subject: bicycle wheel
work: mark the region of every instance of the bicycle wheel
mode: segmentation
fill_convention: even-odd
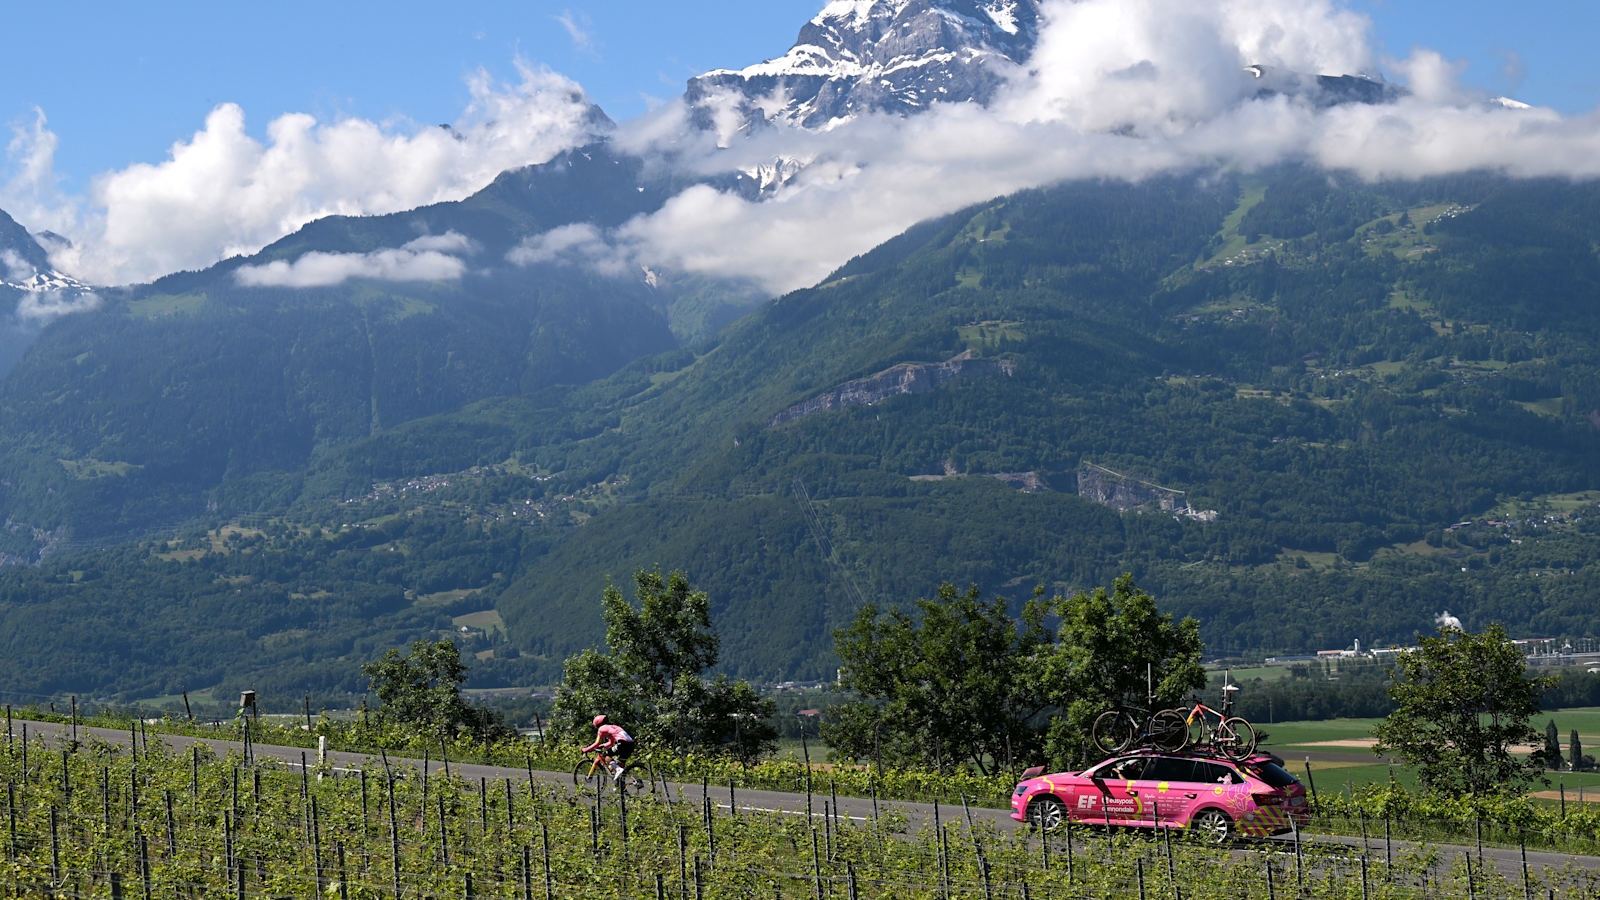
[[[626,765],[619,787],[623,792],[638,795],[655,793],[657,786],[653,769],[649,763],[643,761]]]
[[[1177,710],[1169,709],[1157,712],[1151,718],[1148,728],[1150,741],[1157,749],[1168,752],[1177,752],[1187,745],[1189,736],[1185,715]]]
[[[1218,726],[1214,739],[1219,750],[1228,758],[1235,761],[1241,761],[1253,753],[1256,748],[1257,738],[1254,728],[1248,721],[1240,717],[1231,717],[1226,719]]]
[[[597,790],[599,786],[603,783],[601,779],[609,775],[603,766],[596,766],[592,760],[586,759],[576,764],[573,770],[573,783],[580,788],[591,791]]]
[[[1113,709],[1102,713],[1095,719],[1091,729],[1091,736],[1094,743],[1101,752],[1109,755],[1121,752],[1133,743],[1138,733],[1138,725],[1130,714],[1125,711]]]

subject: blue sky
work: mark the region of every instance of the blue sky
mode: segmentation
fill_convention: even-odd
[[[783,53],[824,0],[679,0],[673,3],[597,0],[589,2],[354,2],[258,4],[177,2],[152,4],[61,2],[14,4],[0,16],[12,38],[0,58],[0,120],[16,123],[41,108],[59,141],[54,164],[66,191],[82,191],[92,175],[138,162],[158,162],[175,141],[189,138],[216,104],[229,100],[244,108],[247,130],[259,137],[269,121],[287,112],[438,123],[454,121],[469,100],[466,78],[480,68],[512,81],[514,57],[546,66],[577,81],[614,119],[637,117],[650,102],[679,94],[688,77],[714,67],[738,68]],[[1587,111],[1600,103],[1600,73],[1590,49],[1600,30],[1600,5],[1586,0],[1359,0],[1345,5],[1372,18],[1377,49],[1399,57],[1420,44],[1470,64],[1464,82],[1568,113]]]
[[[683,1],[667,4],[623,0],[426,3],[403,0],[248,5],[184,0],[148,5],[65,0],[0,7],[0,27],[10,40],[0,58],[0,123],[7,127],[0,162],[0,207],[31,229],[57,231],[75,242],[53,259],[59,268],[97,284],[127,284],[256,250],[319,216],[376,214],[467,196],[504,170],[534,163],[594,138],[572,98],[575,85],[628,131],[692,140],[673,104],[690,77],[713,68],[739,68],[782,55],[826,0]],[[793,181],[783,204],[754,204],[696,189],[612,234],[553,234],[547,244],[583,258],[752,279],[775,293],[805,284],[921,219],[1022,188],[1071,177],[1139,177],[1201,163],[1249,168],[1293,158],[1383,179],[1487,167],[1515,174],[1600,178],[1600,76],[1589,45],[1600,30],[1600,3],[1575,0],[1047,0],[1051,22],[1026,73],[1013,74],[1006,101],[985,112],[947,107],[906,123],[865,120],[825,134],[776,133],[716,156],[718,165],[747,167],[797,155],[829,161]],[[1413,97],[1396,107],[1318,111],[1240,100],[1239,59],[1263,50],[1288,71],[1347,72],[1352,65],[1407,85]],[[1539,108],[1505,115],[1484,101],[1498,94]],[[1131,124],[1139,140],[1115,138]]]
[[[591,98],[616,119],[637,116],[652,100],[677,96],[690,76],[714,67],[740,67],[784,52],[823,0],[757,0],[753,2],[515,2],[284,2],[271,4],[167,2],[152,5],[70,1],[12,4],[0,17],[11,38],[0,58],[0,122],[27,119],[40,107],[60,140],[55,165],[69,190],[82,189],[91,175],[137,162],[159,162],[171,145],[200,129],[208,111],[226,100],[244,108],[249,130],[259,136],[274,117],[303,111],[324,120],[346,115],[384,121],[396,117],[431,124],[455,121],[470,98],[465,80],[478,69],[514,81],[514,58],[548,67],[581,83]]]

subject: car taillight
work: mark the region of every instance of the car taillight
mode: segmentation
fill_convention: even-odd
[[[1014,795],[1019,796],[1027,792],[1027,787],[1026,783],[1019,783],[1014,791]]]
[[[1275,806],[1283,805],[1285,801],[1284,796],[1278,793],[1267,793],[1265,794],[1251,794],[1252,798],[1258,807]]]

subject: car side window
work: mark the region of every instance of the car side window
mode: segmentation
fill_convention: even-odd
[[[1146,760],[1139,757],[1129,757],[1101,767],[1094,772],[1094,777],[1117,781],[1136,780],[1146,776],[1141,774],[1146,768]]]
[[[1221,764],[1208,762],[1195,761],[1195,780],[1215,784],[1236,784],[1241,783],[1241,779],[1237,773],[1229,767]]]
[[[1151,760],[1142,777],[1146,780],[1173,782],[1186,782],[1194,780],[1194,764],[1192,760],[1167,757],[1157,757]]]

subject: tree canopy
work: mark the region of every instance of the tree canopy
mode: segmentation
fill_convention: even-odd
[[[1539,697],[1555,683],[1552,677],[1528,678],[1524,653],[1510,642],[1504,629],[1496,623],[1478,635],[1446,627],[1435,636],[1423,638],[1418,649],[1399,655],[1389,692],[1397,708],[1374,728],[1377,754],[1395,754],[1416,770],[1424,789],[1448,797],[1519,794],[1528,783],[1538,777],[1539,761],[1514,755],[1514,748],[1542,740],[1528,722],[1539,710]]]
[[[583,731],[593,716],[602,713],[643,741],[654,741],[681,751],[696,749],[727,750],[744,759],[752,759],[774,746],[776,731],[768,721],[773,712],[772,700],[759,697],[749,683],[719,675],[709,680],[702,674],[717,662],[720,639],[711,624],[709,595],[693,588],[684,572],[635,571],[636,609],[612,583],[602,593],[601,612],[606,624],[607,653],[592,647],[568,659],[552,710],[553,725],[571,735]]]
[[[1052,723],[1047,743],[1052,756],[1078,760],[1087,752],[1087,734],[1095,716],[1108,707],[1121,704],[1158,709],[1180,705],[1186,693],[1205,687],[1206,679],[1201,663],[1202,644],[1197,621],[1188,617],[1176,622],[1172,614],[1160,612],[1153,596],[1137,588],[1131,575],[1125,574],[1115,580],[1110,591],[1101,588],[1052,601],[1052,611],[1061,618],[1053,653],[1038,659],[1037,681],[1046,688],[1049,701],[1064,713]]]
[[[457,731],[480,723],[484,713],[469,706],[460,695],[460,689],[467,676],[467,667],[462,663],[457,645],[447,638],[435,642],[413,641],[410,654],[402,655],[392,647],[379,659],[362,665],[361,670],[369,679],[371,690],[382,703],[376,712],[381,722],[424,727],[445,736],[453,736]]]
[[[835,709],[836,718],[824,724],[823,735],[836,747],[853,756],[928,764],[941,768],[967,762],[984,772],[1037,748],[1037,731],[1028,722],[1044,706],[1026,671],[1029,658],[1048,645],[1049,633],[1043,625],[1044,605],[1030,601],[1019,624],[1009,614],[1003,598],[983,602],[976,586],[961,594],[951,584],[942,584],[935,598],[917,600],[920,621],[905,611],[862,607],[852,625],[835,633],[836,651],[845,662],[840,685],[864,699]]]
[[[1158,612],[1153,597],[1136,588],[1130,575],[1117,578],[1112,589],[1044,599],[1040,590],[1013,619],[1003,598],[983,602],[976,587],[962,593],[946,583],[933,598],[916,601],[918,615],[863,606],[850,627],[836,632],[836,651],[843,660],[842,686],[860,699],[833,709],[823,732],[831,744],[847,755],[947,768],[966,763],[983,772],[1042,756],[1076,762],[1084,759],[1089,723],[1107,706],[1132,700],[1145,701],[1147,673],[1152,676],[1158,705],[1174,705],[1186,691],[1205,685],[1197,623]]]

